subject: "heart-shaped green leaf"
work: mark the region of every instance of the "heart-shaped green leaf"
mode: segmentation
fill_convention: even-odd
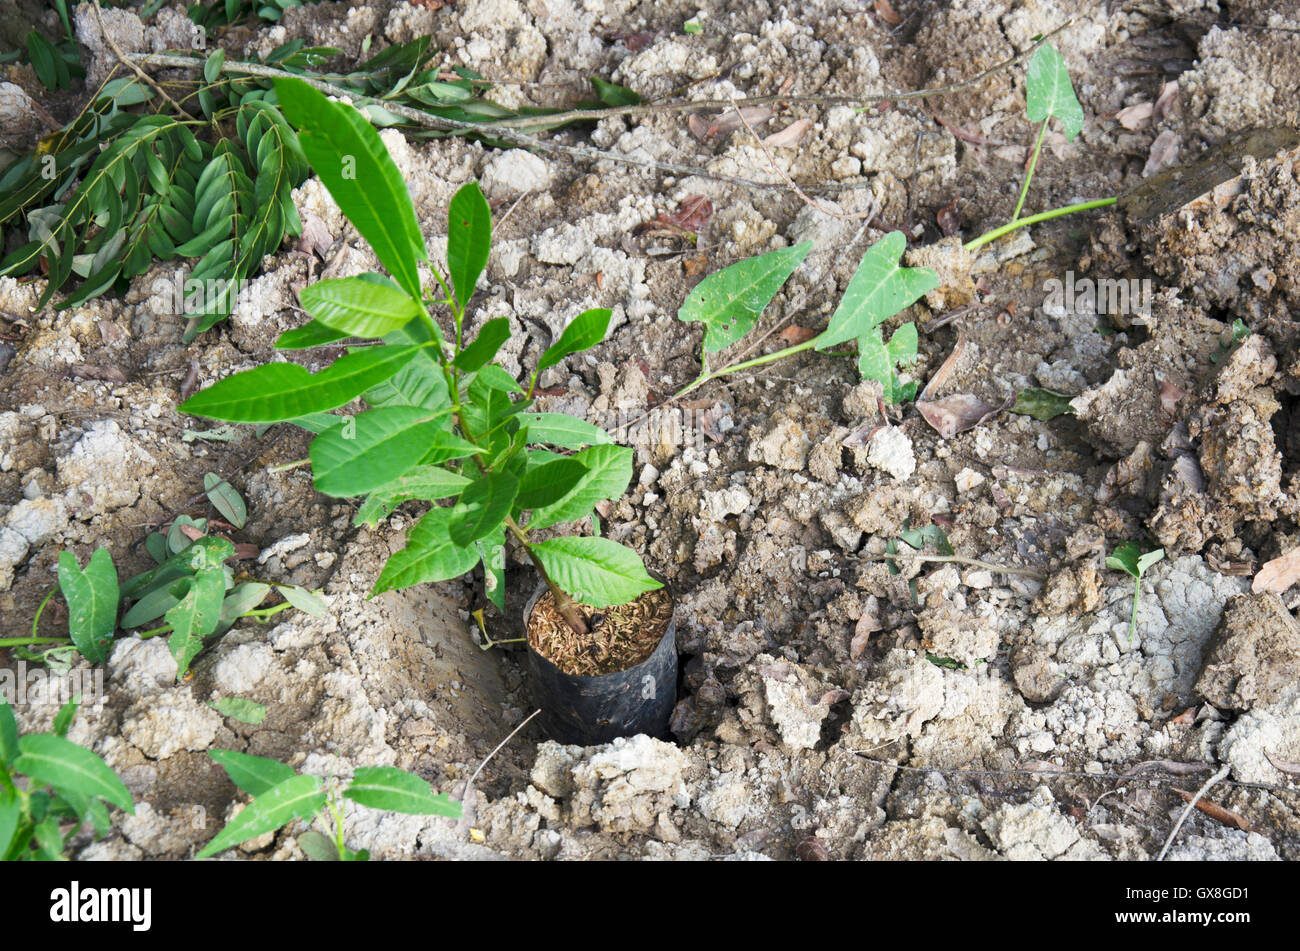
[[[679,310],[678,318],[683,321],[696,321],[705,323],[704,349],[709,352],[716,352],[739,340],[753,328],[759,315],[812,248],[812,242],[804,242],[797,245],[768,252],[739,262],[707,276],[692,290]]]

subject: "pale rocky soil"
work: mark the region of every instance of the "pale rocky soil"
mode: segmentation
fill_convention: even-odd
[[[203,516],[202,473],[222,472],[245,494],[253,517],[236,539],[262,546],[262,576],[325,588],[331,616],[236,628],[197,662],[195,679],[179,686],[164,642],[122,639],[107,664],[107,697],[80,715],[72,732],[120,771],[142,806],[82,858],[183,858],[212,836],[241,796],[204,754],[215,746],[282,758],[320,776],[383,763],[415,770],[467,804],[462,822],[349,811],[349,844],[385,858],[793,858],[1145,858],[1158,852],[1183,804],[1171,787],[1193,789],[1221,763],[1232,772],[1210,797],[1249,820],[1250,833],[1194,813],[1171,852],[1173,858],[1300,858],[1300,796],[1237,784],[1297,787],[1269,761],[1300,762],[1300,632],[1290,599],[1249,594],[1256,567],[1300,543],[1299,185],[1294,153],[1248,162],[1234,196],[1153,222],[1116,213],[1059,220],[971,258],[941,239],[935,215],[955,199],[964,239],[1006,220],[1033,130],[1023,116],[1023,70],[1009,70],[972,91],[882,111],[792,104],[758,126],[765,135],[808,117],[807,137],[772,153],[799,182],[861,184],[831,195],[846,214],[876,207],[868,229],[809,207],[788,192],[384,133],[438,254],[447,200],[462,182],[479,177],[502,222],[475,318],[508,317],[518,326],[509,359],[525,366],[569,318],[591,305],[614,308],[613,340],[551,372],[549,404],[603,423],[636,418],[695,375],[699,331],[675,321],[695,251],[631,231],[692,193],[708,196],[717,211],[700,238],[709,268],[808,237],[817,248],[764,318],[816,328],[833,307],[863,248],[890,227],[910,233],[914,260],[944,269],[952,281],[910,315],[920,323],[923,382],[963,343],[940,395],[972,393],[996,405],[1028,385],[1075,395],[1079,416],[1046,422],[1004,413],[945,441],[912,409],[886,429],[848,360],[810,355],[698,391],[684,439],[666,409],[624,437],[639,449],[633,487],[602,521],[675,586],[684,676],[676,744],[639,737],[592,749],[562,747],[525,728],[465,792],[464,780],[531,708],[517,655],[475,647],[468,613],[481,603],[471,580],[363,598],[417,510],[403,510],[373,532],[351,527],[352,507],[314,494],[306,469],[268,470],[305,455],[305,437],[285,427],[227,444],[185,438],[206,425],[173,412],[192,361],[200,385],[268,359],[275,335],[303,321],[292,294],[309,278],[309,256],[284,249],[231,321],[185,347],[158,267],[121,299],[32,314],[41,284],[0,280],[0,327],[14,352],[0,378],[0,627],[21,634],[52,584],[58,551],[109,546],[124,576],[144,568],[143,534],[180,512]],[[1300,14],[1295,3],[894,3],[905,22],[893,32],[861,3],[632,3],[625,0],[465,0],[435,12],[392,2],[291,9],[280,26],[228,34],[228,54],[262,53],[298,35],[356,54],[367,33],[380,45],[431,33],[450,58],[490,77],[552,84],[499,87],[502,102],[570,103],[591,74],[661,97],[696,79],[686,95],[835,94],[944,85],[995,64],[1070,17],[1058,38],[1088,118],[1075,143],[1051,136],[1029,200],[1032,210],[1115,193],[1138,183],[1157,135],[1190,161],[1231,132],[1295,120]],[[700,144],[678,114],[666,113],[560,133],[565,141],[777,184],[768,157],[745,130]],[[1045,308],[1044,281],[1082,275],[1153,279],[1151,316],[1114,319]],[[935,519],[961,555],[1043,571],[1047,582],[959,565],[908,565],[900,576],[871,560],[899,530]],[[375,263],[314,178],[297,193],[302,215],[321,218],[334,242],[312,266],[316,277],[352,274]],[[1116,543],[1145,537],[1169,553],[1145,578],[1138,637],[1129,639],[1130,578],[1103,566]],[[1156,122],[1128,131],[1113,116],[1176,78],[1180,89]],[[1151,760],[1205,763],[1207,770],[1152,783],[1072,775],[1123,773]],[[132,49],[166,45],[185,23],[167,9],[149,31],[113,12]],[[204,701],[247,696],[271,708],[258,728],[221,718]],[[246,845],[244,857],[301,858],[291,834]],[[1217,364],[1221,333],[1238,316],[1257,332]],[[53,706],[22,711],[24,728],[48,728]],[[521,566],[510,578],[520,604],[534,582]],[[679,26],[702,8],[704,33],[686,37]],[[617,37],[643,31],[655,37],[635,53]],[[978,307],[939,326],[943,314],[974,299]],[[985,144],[954,138],[932,115]],[[52,606],[41,630],[65,620]]]

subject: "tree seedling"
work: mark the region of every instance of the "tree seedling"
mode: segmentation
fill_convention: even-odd
[[[488,260],[492,232],[491,211],[476,182],[463,186],[450,202],[445,266],[430,262],[405,180],[373,127],[353,106],[331,100],[300,80],[278,80],[274,89],[314,170],[388,272],[319,281],[299,293],[311,322],[278,338],[278,349],[303,349],[355,338],[370,340],[315,374],[294,363],[274,363],[232,375],[181,404],[181,411],[226,422],[260,424],[290,421],[315,433],[309,453],[316,489],[335,498],[365,497],[357,519],[372,524],[408,499],[434,503],[407,535],[407,546],[389,557],[371,593],[457,578],[482,563],[487,596],[503,610],[506,533],[522,546],[552,593],[557,609],[578,635],[586,635],[589,625],[578,601],[596,610],[624,603],[658,587],[632,549],[600,537],[559,537],[535,542],[532,532],[588,517],[598,501],[621,497],[631,479],[633,450],[615,445],[602,429],[564,414],[530,412],[539,373],[604,340],[612,312],[598,308],[579,314],[540,356],[525,386],[495,360],[512,333],[507,317],[485,320],[472,341],[466,335],[467,308]],[[335,413],[360,396],[367,404],[360,413]],[[427,266],[437,289],[426,293],[421,268]]]
[[[1165,555],[1164,549],[1160,548],[1143,554],[1135,542],[1125,542],[1117,547],[1113,553],[1105,559],[1108,568],[1123,571],[1133,577],[1135,581],[1130,630],[1130,641],[1136,637],[1137,629],[1137,617],[1141,588],[1141,577],[1148,568],[1162,560]]]
[[[209,534],[209,520],[181,515],[175,519],[166,533],[153,532],[145,540],[145,547],[158,566],[121,584],[109,549],[96,549],[84,569],[71,551],[61,551],[58,564],[59,589],[69,609],[68,638],[38,636],[36,632],[51,591],[34,616],[31,636],[0,639],[0,647],[18,647],[21,657],[66,668],[76,652],[92,664],[106,661],[115,632],[140,628],[161,618],[165,623],[137,633],[142,638],[167,635],[169,648],[178,665],[178,678],[184,678],[193,659],[205,644],[225,633],[241,618],[261,621],[294,607],[316,618],[324,615],[327,607],[318,595],[302,587],[247,578],[225,563],[236,555],[235,545],[227,539]],[[244,526],[247,516],[245,502],[229,483],[209,473],[204,486],[215,508],[236,528]],[[278,605],[259,607],[274,589],[286,599]],[[131,605],[119,621],[119,609],[124,600]]]
[[[110,823],[108,805],[134,815],[134,804],[129,790],[99,755],[66,739],[66,735],[75,716],[80,697],[67,702],[56,715],[51,733],[18,735],[16,720],[7,700],[0,695],[0,860],[60,860],[71,840],[88,821],[97,840],[109,831]]]
[[[365,850],[353,851],[345,843],[343,805],[339,797],[373,809],[417,815],[434,815],[456,819],[461,817],[461,804],[433,791],[428,782],[415,775],[393,767],[364,767],[355,769],[351,783],[342,788],[335,780],[323,781],[320,777],[296,773],[291,767],[278,761],[229,750],[209,750],[209,756],[221,766],[235,785],[254,798],[194,857],[206,858],[263,835],[278,830],[294,820],[319,821],[329,829],[329,836],[312,828],[299,836],[297,842],[309,859],[321,861],[366,861],[369,855]]]

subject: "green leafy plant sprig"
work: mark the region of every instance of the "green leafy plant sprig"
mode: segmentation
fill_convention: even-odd
[[[154,532],[145,538],[145,546],[157,566],[121,584],[109,549],[97,548],[83,569],[73,552],[61,551],[58,564],[58,589],[69,608],[69,637],[38,637],[39,620],[54,591],[47,597],[33,619],[31,636],[0,639],[0,647],[18,648],[21,657],[65,668],[77,654],[94,664],[106,661],[115,632],[142,628],[161,619],[164,623],[137,633],[142,638],[167,635],[169,649],[178,664],[178,678],[184,678],[194,657],[208,643],[226,632],[241,618],[262,621],[293,607],[320,618],[327,610],[319,596],[303,587],[245,578],[225,563],[237,554],[230,540],[210,534],[209,520],[181,515],[174,520],[166,533]],[[237,528],[243,526],[247,508],[236,490],[213,473],[204,478],[206,490],[215,507]],[[274,589],[286,599],[280,604],[259,608]],[[119,619],[119,609],[124,600],[131,605]]]
[[[450,202],[445,269],[430,262],[405,182],[375,130],[354,107],[330,100],[300,80],[277,80],[276,92],[317,175],[389,272],[322,281],[304,288],[299,297],[312,321],[281,336],[276,347],[295,350],[359,337],[369,341],[315,374],[294,363],[271,363],[227,378],[182,403],[181,411],[232,423],[294,422],[315,433],[309,455],[317,490],[335,497],[367,496],[358,518],[374,522],[405,500],[435,503],[408,533],[406,547],[389,557],[372,593],[459,577],[482,563],[488,597],[503,608],[506,533],[520,543],[551,590],[557,607],[576,632],[587,633],[586,618],[574,599],[596,609],[623,603],[658,587],[633,550],[601,537],[563,537],[534,542],[530,532],[587,517],[599,500],[621,497],[632,476],[632,449],[613,445],[605,431],[568,415],[530,412],[538,374],[570,355],[600,343],[607,330],[611,311],[598,309],[581,313],[541,355],[526,388],[493,360],[511,333],[506,317],[485,321],[471,342],[465,338],[467,308],[489,256],[492,212],[475,182],[461,188]],[[436,289],[426,296],[419,269],[428,263]],[[368,407],[358,414],[335,413],[360,396]],[[446,313],[446,331],[433,316],[431,306]]]
[[[1137,618],[1141,589],[1141,579],[1146,570],[1163,559],[1165,555],[1164,549],[1160,548],[1143,554],[1135,542],[1125,542],[1117,547],[1113,553],[1105,559],[1108,568],[1122,571],[1134,578],[1134,591],[1130,627],[1130,639],[1136,638],[1137,630]]]
[[[365,861],[369,857],[366,850],[353,851],[346,846],[342,798],[368,808],[410,814],[461,818],[461,804],[442,794],[434,793],[429,783],[414,774],[392,767],[363,767],[355,769],[351,783],[344,787],[312,775],[300,774],[280,761],[228,750],[209,750],[209,756],[224,769],[233,783],[254,798],[194,857],[206,858],[281,828],[298,818],[310,823],[319,820],[332,827],[330,836],[312,828],[298,836],[297,842],[309,859],[321,861]]]
[[[96,840],[108,832],[110,825],[108,805],[134,815],[134,804],[129,790],[99,755],[66,739],[80,699],[75,698],[59,710],[50,733],[18,735],[15,717],[7,699],[0,695],[0,861],[29,860],[60,860],[71,839],[89,822]]]

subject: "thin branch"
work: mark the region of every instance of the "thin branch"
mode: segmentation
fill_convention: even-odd
[[[538,709],[528,716],[497,745],[482,761],[471,776],[465,786],[463,797],[468,794],[478,776],[490,760],[518,733],[535,717],[542,712]]]
[[[880,562],[898,560],[918,562],[943,562],[956,563],[1000,573],[1026,576],[1040,580],[1046,580],[1047,574],[1033,569],[1000,565],[958,555],[933,555],[922,553],[881,553],[879,554],[860,554],[848,556],[854,560]]]
[[[1187,804],[1174,826],[1165,844],[1156,861],[1163,861],[1185,821],[1196,805],[1208,792],[1215,785],[1230,774],[1230,765],[1224,765],[1199,789],[1195,795]]]
[[[189,115],[166,91],[160,84],[146,73],[122,51],[103,22],[100,0],[94,0],[94,10],[97,23],[104,41],[119,63],[131,70],[143,81],[155,89],[180,115]]]

